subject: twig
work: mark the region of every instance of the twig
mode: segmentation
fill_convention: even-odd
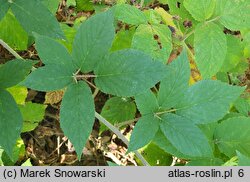
[[[129,144],[129,142],[125,136],[115,127],[109,122],[99,114],[96,111],[95,113],[95,117],[101,122],[105,125],[114,133],[127,145]],[[144,166],[150,166],[149,164],[144,158],[138,151],[134,151],[135,155],[140,159]]]
[[[10,46],[1,39],[0,40],[0,44],[14,56],[16,57],[14,58],[20,59],[24,59],[18,54],[17,53],[17,52],[13,50]]]

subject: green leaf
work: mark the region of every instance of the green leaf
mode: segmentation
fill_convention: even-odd
[[[123,22],[128,24],[135,25],[146,24],[147,22],[147,18],[142,11],[141,11],[135,7],[127,4],[120,4],[115,6],[115,17],[119,20]]]
[[[2,160],[3,160],[5,166],[14,166],[16,162],[17,162],[19,158],[20,159],[24,158],[25,154],[25,146],[22,139],[19,137],[17,141],[16,139],[15,145],[12,151],[12,156],[11,156],[4,151],[2,156]]]
[[[199,71],[200,71],[203,78],[210,78],[216,74],[221,68],[225,59],[227,46],[226,37],[221,28],[217,25],[213,23],[209,23],[207,24],[201,24],[197,25],[194,36],[195,58]]]
[[[183,154],[175,148],[165,136],[160,129],[156,134],[153,140],[153,142],[157,145],[162,149],[168,153],[172,154],[172,155],[182,159],[187,159],[196,158],[194,157],[193,157]]]
[[[142,155],[145,159],[150,165],[151,166],[169,166],[171,165],[173,160],[172,155],[171,155],[167,153],[154,143],[150,143],[150,144],[140,150],[140,151]],[[138,163],[141,165],[142,165],[140,161],[138,159]]]
[[[186,166],[222,166],[224,163],[222,159],[216,158],[201,158],[203,159],[194,160],[190,160],[192,161],[188,162]]]
[[[226,4],[228,0],[218,0],[220,1],[216,1],[216,4],[214,12],[213,17],[217,17],[221,15],[222,14]]]
[[[89,0],[76,0],[76,3],[77,11],[83,11],[81,10],[86,11],[90,11],[94,10],[93,1]]]
[[[199,124],[198,126],[205,135],[213,151],[215,150],[214,137],[214,132],[216,128],[218,125],[218,123],[216,122],[212,122],[214,123],[203,124]]]
[[[141,117],[136,124],[133,130],[130,140],[128,148],[128,151],[134,151],[140,148],[141,148],[147,144],[152,140],[159,129],[159,122],[158,118],[154,117],[153,113],[149,115],[146,115]]]
[[[8,11],[8,12],[5,16],[0,22],[0,28],[1,26],[0,33],[0,38],[5,41],[8,45],[15,49],[20,50],[26,50],[27,48],[28,40],[28,36],[14,16],[11,12],[12,11]]]
[[[13,98],[8,92],[4,90],[0,90],[0,128],[2,128],[2,130],[0,133],[0,146],[2,146],[9,156],[12,157],[12,152],[17,139],[19,136],[21,131],[22,125],[22,117],[20,112]]]
[[[233,157],[226,161],[222,166],[238,166],[238,160],[237,156],[233,156]]]
[[[72,73],[70,72],[69,71],[67,67],[60,65],[47,65],[47,66],[39,68],[31,73],[24,81],[22,84],[29,88],[36,90],[43,91],[50,91],[59,90],[63,88],[64,88],[71,83],[73,83]]]
[[[190,72],[189,60],[188,60],[186,51],[185,50],[182,54],[167,67],[166,75],[165,79],[161,81],[160,88],[158,94],[158,100],[160,107],[163,107],[167,109],[174,107],[178,104],[178,103],[183,97],[185,93],[189,86]]]
[[[198,23],[191,15],[186,9],[184,6],[183,0],[171,0],[167,2],[170,9],[169,11],[171,15],[178,15],[180,18],[179,22],[180,21],[179,25],[182,32],[189,30],[190,29],[184,26],[184,22],[187,20],[192,22],[192,27],[196,27],[197,23]],[[189,39],[189,38],[185,40],[188,41]],[[192,37],[191,35],[190,38]]]
[[[187,91],[182,101],[178,104],[176,113],[190,120],[194,123],[206,123],[218,121],[220,119],[226,114],[229,109],[230,104],[234,102],[238,98],[245,88],[243,87],[231,86],[225,83],[219,81],[211,80],[203,80],[190,87]]]
[[[19,108],[22,114],[23,120],[24,120],[22,132],[25,132],[33,130],[38,124],[38,122],[42,121],[44,117],[45,113],[45,108],[46,110],[47,105],[38,104],[30,102],[28,102],[24,105],[19,105]]]
[[[78,156],[78,160],[81,157],[82,151],[91,132],[94,122],[95,114],[94,116],[95,111],[94,100],[93,101],[91,90],[85,82],[80,81],[76,84],[71,84],[67,89],[64,95],[61,106],[60,113],[60,125],[64,133],[69,139],[73,144]]]
[[[0,147],[0,166],[4,166],[4,161],[3,163],[2,158],[4,150]]]
[[[220,15],[220,23],[221,23],[227,28],[231,30],[240,30],[246,28],[250,28],[250,20],[249,22],[250,17],[250,13],[249,9],[250,5],[250,1],[248,0],[229,0],[231,1],[226,1],[222,8],[223,8],[223,10]]]
[[[30,160],[30,158],[29,158],[20,166],[33,166]]]
[[[25,31],[29,33],[30,36],[34,32],[35,32],[39,34],[49,36],[55,38],[64,38],[63,32],[60,28],[59,24],[53,14],[44,6],[40,0],[15,0],[10,3],[11,7],[12,10],[16,18],[20,23],[25,30]]]
[[[122,30],[118,32],[115,36],[115,38],[112,45],[111,51],[117,51],[123,49],[130,48],[132,43],[132,39],[135,32],[135,29],[132,28],[128,30]]]
[[[184,6],[197,21],[203,21],[211,17],[214,11],[216,3],[216,0],[184,0]]]
[[[74,0],[67,0],[66,3],[67,6],[76,6],[76,1]]]
[[[184,0],[184,5],[185,7],[194,18],[195,19],[198,21],[202,21],[206,20],[211,17],[214,11],[215,6],[216,2],[215,0]]]
[[[247,101],[247,100],[242,98],[238,98],[235,102],[234,105],[238,112],[242,114],[247,117],[249,116],[250,109],[250,105]]]
[[[60,1],[61,0],[42,0],[43,5],[44,5],[54,14],[56,14]]]
[[[9,61],[2,66],[0,68],[0,88],[7,88],[15,85],[24,80],[25,76],[29,73],[32,66],[32,62],[30,61],[25,61],[16,59],[14,60]]]
[[[114,167],[117,166],[120,166],[118,164],[108,161],[107,160],[108,166]]]
[[[60,25],[66,37],[66,40],[59,40],[59,42],[63,44],[66,47],[69,52],[72,52],[72,46],[77,30],[76,26],[72,27],[69,26],[62,23]]]
[[[135,99],[137,107],[141,114],[145,115],[150,114],[152,114],[158,111],[159,109],[159,105],[157,101],[157,99],[154,93],[150,91],[147,91],[143,93],[136,96]]]
[[[108,99],[102,109],[101,115],[109,121],[110,123],[115,124],[125,121],[134,119],[136,111],[136,107],[133,101],[130,100],[132,99],[126,98],[113,97],[109,99]],[[102,131],[108,127],[103,126],[102,124],[100,130]]]
[[[106,57],[106,59],[102,61],[95,71],[97,77],[95,80],[96,85],[100,88],[103,92],[119,96],[132,96],[143,92],[148,89],[152,87],[163,78],[166,70],[166,66],[159,62],[155,62],[148,56],[139,51],[133,50],[124,50],[118,51],[113,53]]]
[[[38,52],[39,56],[44,64],[47,65],[51,65],[58,64],[65,67],[66,69],[67,67],[70,73],[71,71],[73,75],[74,71],[73,63],[73,59],[64,46],[56,41],[48,37],[44,36],[36,35],[36,48]]]
[[[12,95],[12,96],[17,104],[22,105],[26,104],[25,103],[26,98],[28,93],[28,91],[26,87],[18,86],[13,86],[15,87],[11,87],[6,90]]]
[[[225,72],[229,72],[237,66],[241,61],[244,56],[243,51],[244,50],[243,47],[242,43],[240,39],[232,35],[228,35],[226,36],[227,40],[227,52],[226,57],[224,61],[220,71]]]
[[[9,5],[8,1],[4,0],[0,0],[0,20],[5,16],[8,11],[9,7]]]
[[[145,10],[144,13],[147,18],[147,20],[150,24],[155,25],[159,25],[161,23],[162,19],[161,15],[156,11],[152,9],[148,9],[150,10]]]
[[[84,72],[88,72],[93,70],[103,59],[106,54],[108,54],[109,49],[111,48],[112,42],[114,38],[114,32],[115,30],[113,24],[113,16],[111,11],[107,11],[109,12],[100,13],[91,17],[82,24],[78,30],[73,44],[73,48],[72,55],[74,59],[74,62],[79,69]]]
[[[176,148],[178,150],[182,153],[190,156],[201,157],[208,157],[212,156],[212,151],[207,139],[200,129],[190,121],[185,118],[178,116],[174,114],[165,114],[161,116],[161,121],[160,126],[161,130],[164,134],[169,140]]]
[[[221,152],[222,152],[228,156],[228,157],[232,157],[236,154],[236,150],[249,157],[250,157],[250,134],[249,136],[250,130],[250,118],[246,117],[233,117],[235,118],[230,118],[221,122],[216,129],[215,132],[214,136],[215,142],[218,146]]]
[[[172,47],[171,32],[167,26],[163,25],[140,25],[136,30],[132,42],[132,48],[140,50],[148,54],[154,58],[154,59],[159,60],[165,63],[168,59],[172,50]]]
[[[250,166],[250,157],[244,155],[238,151],[236,151],[238,158],[238,162],[239,160],[238,165],[241,166]]]

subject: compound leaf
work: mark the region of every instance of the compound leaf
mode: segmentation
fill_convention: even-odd
[[[211,80],[203,80],[192,86],[187,90],[184,97],[178,105],[176,113],[190,120],[194,123],[201,123],[199,124],[213,122],[217,121],[223,117],[227,112],[231,103],[232,103],[238,98],[245,88],[243,87],[231,86],[225,83],[219,81]]]
[[[50,91],[59,90],[66,87],[68,85],[73,82],[72,73],[70,72],[69,71],[67,67],[60,65],[47,65],[47,66],[39,68],[31,73],[24,81],[22,84],[23,84],[29,88],[36,90],[43,91]]]
[[[147,144],[152,140],[159,129],[159,122],[158,118],[154,117],[153,113],[148,115],[146,115],[140,118],[136,124],[131,136],[128,148],[128,151],[134,151],[140,148],[141,148]]]
[[[178,116],[174,114],[165,114],[161,116],[161,121],[160,126],[161,130],[174,147],[182,153],[190,156],[201,157],[211,157],[212,155],[212,150],[205,135],[203,134],[199,128],[190,121],[185,118]]]
[[[39,34],[49,36],[55,38],[64,38],[63,32],[60,28],[59,24],[53,14],[43,5],[42,1],[38,0],[15,0],[11,2],[10,1],[11,9],[15,16],[25,30],[25,31],[29,33],[30,36],[34,32],[35,32]]]
[[[213,23],[208,23],[210,24],[200,24],[196,27],[195,31],[194,40],[195,54],[195,58],[199,71],[200,71],[203,78],[210,78],[216,74],[221,68],[225,59],[226,55],[227,47],[226,37],[221,28],[217,25]]]
[[[102,61],[95,71],[97,77],[95,80],[96,85],[100,88],[103,92],[119,96],[132,96],[143,92],[147,89],[152,87],[159,81],[164,77],[166,69],[165,65],[159,62],[153,61],[150,57],[139,51],[133,50],[124,50],[118,51],[113,53],[106,57],[106,59]]]
[[[215,0],[184,0],[184,6],[197,21],[203,21],[211,17],[213,13],[215,8],[216,2]]]
[[[25,77],[30,71],[32,66],[32,62],[30,61],[25,61],[17,59],[9,61],[2,66],[0,68],[0,88],[7,88],[15,85],[22,81]]]
[[[135,96],[135,99],[137,107],[141,114],[145,115],[149,114],[153,114],[154,112],[158,111],[159,107],[159,105],[157,101],[157,99],[154,93],[149,90],[141,94]]]
[[[250,6],[250,1],[248,0],[231,0],[225,2],[225,5],[223,5],[223,9],[221,14],[220,15],[220,22],[227,28],[231,30],[240,30],[246,28],[250,28],[250,20],[249,22],[250,16],[250,10],[249,12]]]
[[[8,92],[4,90],[0,90],[0,127],[2,130],[0,133],[0,147],[1,145],[10,157],[12,156],[12,152],[17,139],[18,139],[20,132],[21,134],[22,122],[22,116],[13,98]]]
[[[188,60],[186,51],[185,50],[182,54],[167,67],[166,75],[165,79],[161,81],[160,88],[158,94],[158,100],[160,107],[163,107],[167,109],[170,108],[175,107],[178,102],[182,99],[189,85],[188,84],[190,77],[190,71],[189,60]]]
[[[111,11],[101,13],[93,16],[87,20],[80,26],[74,40],[72,54],[74,61],[75,65],[84,72],[88,72],[93,70],[97,66],[98,62],[101,62],[106,54],[108,54],[109,49],[111,48],[112,42],[114,38],[114,32],[115,30],[113,24],[113,16]]]
[[[147,22],[147,18],[142,11],[141,11],[135,7],[127,4],[122,4],[115,6],[115,17],[119,20],[123,22],[128,24],[135,25],[146,24]]]
[[[38,52],[39,56],[44,64],[47,65],[55,64],[59,64],[67,68],[73,73],[74,71],[73,63],[73,59],[64,46],[58,42],[48,37],[39,35],[36,35],[36,48]]]
[[[250,130],[250,118],[246,117],[233,117],[235,118],[230,118],[221,122],[216,129],[215,132],[214,136],[215,142],[218,146],[221,152],[222,152],[228,156],[228,157],[232,157],[236,155],[236,150],[249,157],[250,157],[250,134],[249,136]]]
[[[84,147],[89,136],[92,130],[93,124],[94,124],[95,112],[94,99],[93,101],[91,90],[85,82],[80,81],[76,84],[71,84],[67,89],[64,95],[61,106],[60,115],[60,125],[65,135],[67,136],[74,146],[76,150],[79,160],[82,153],[83,147]]]

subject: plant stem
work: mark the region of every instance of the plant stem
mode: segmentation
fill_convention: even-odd
[[[99,89],[97,88],[95,88],[95,90],[93,94],[92,93],[93,98],[95,98],[99,92]]]
[[[10,46],[1,39],[0,40],[0,44],[14,56],[16,57],[14,58],[20,59],[24,59],[18,54],[17,53],[17,52],[13,50]]]
[[[114,133],[127,145],[129,144],[129,142],[125,136],[115,127],[109,122],[99,114],[96,111],[95,113],[95,117],[101,122],[105,125]],[[134,151],[135,155],[140,159],[144,166],[150,166],[149,164],[144,158],[138,151]]]
[[[127,125],[139,120],[141,118],[139,117],[131,120],[126,120],[128,121],[121,122],[115,125],[115,127],[118,127],[119,128],[125,125]]]
[[[142,8],[144,4],[144,0],[141,0],[140,5],[141,9]]]

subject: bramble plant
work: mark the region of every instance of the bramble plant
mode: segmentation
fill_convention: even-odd
[[[0,26],[8,26],[12,29],[17,24],[22,36],[14,40],[10,39],[7,31],[0,31],[1,44],[17,58],[0,65],[0,127],[4,128],[0,134],[0,145],[13,160],[13,149],[21,132],[31,131],[36,126],[35,122],[42,120],[46,106],[23,101],[27,94],[27,88],[45,92],[63,90],[64,93],[60,107],[60,126],[64,134],[73,145],[80,160],[83,149],[91,133],[96,118],[102,123],[101,132],[108,128],[118,136],[128,147],[127,153],[134,152],[143,165],[171,165],[173,156],[187,161],[187,165],[233,165],[232,159],[237,156],[237,165],[250,165],[250,121],[248,114],[250,106],[245,86],[240,86],[238,76],[244,74],[248,67],[250,36],[250,21],[249,0],[219,0],[180,0],[158,1],[169,6],[169,12],[160,7],[148,8],[151,2],[140,4],[140,8],[120,2],[104,11],[96,13],[82,23],[71,28],[71,34],[67,31],[69,27],[65,28],[63,33],[58,23],[46,7],[46,1],[42,1],[0,0]],[[27,49],[28,43],[28,37],[35,42],[35,48],[43,64],[37,67],[36,62],[24,59],[11,49],[8,44],[19,50]],[[100,115],[96,112],[94,98],[99,91],[111,97],[106,102]],[[119,127],[130,124],[136,123],[129,140],[120,132]],[[88,11],[96,10],[93,3],[82,4],[76,1],[77,9]],[[18,99],[17,93],[26,89],[21,103]],[[28,115],[34,107],[37,118]],[[35,4],[39,5],[38,12],[31,7]],[[227,32],[240,31],[236,36]],[[32,126],[27,125],[27,121],[31,122]],[[60,39],[66,37],[67,41]],[[150,156],[142,155],[146,153]]]

